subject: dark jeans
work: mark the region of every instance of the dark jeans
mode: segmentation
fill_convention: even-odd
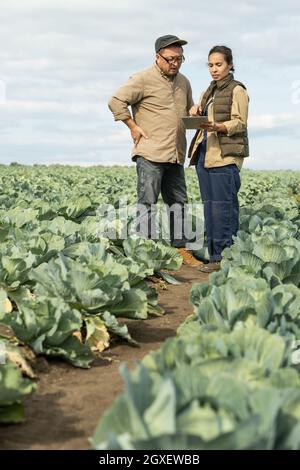
[[[240,178],[239,171],[236,165],[232,164],[221,167],[211,168],[204,168],[205,153],[206,149],[204,144],[204,150],[201,144],[196,169],[199,181],[201,197],[204,205],[204,209],[205,227],[210,258],[213,262],[222,260],[221,254],[224,248],[229,246],[233,243],[232,236],[237,234],[239,227],[239,211],[238,192],[240,188]]]
[[[170,228],[170,232],[171,244],[176,247],[184,247],[187,241],[184,235],[184,219],[185,205],[187,202],[187,193],[183,165],[172,163],[160,163],[152,162],[140,156],[136,158],[137,168],[137,182],[138,208],[137,231],[142,237],[156,239],[157,237],[155,222],[156,208],[157,201],[160,193],[167,208]]]

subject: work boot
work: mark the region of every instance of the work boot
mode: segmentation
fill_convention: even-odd
[[[198,260],[193,256],[191,252],[184,248],[178,248],[179,253],[182,255],[183,259],[183,264],[188,265],[194,267],[196,267],[204,265],[204,263],[203,262]]]
[[[210,262],[201,266],[200,265],[199,271],[203,272],[204,273],[210,273],[218,271],[221,269],[221,263],[220,261],[218,262]]]

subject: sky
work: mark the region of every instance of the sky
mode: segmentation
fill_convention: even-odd
[[[235,77],[246,85],[250,97],[249,120],[250,156],[245,162],[245,167],[255,169],[300,169],[299,137],[300,131],[300,0],[247,0],[217,0],[210,2],[199,0],[73,0],[0,0],[0,149],[0,163],[47,164],[55,163],[88,165],[95,164],[130,164],[131,139],[129,131],[122,122],[115,123],[107,105],[109,98],[133,73],[151,66],[155,61],[154,42],[157,37],[167,34],[174,34],[189,41],[184,50],[186,61],[180,70],[191,82],[195,102],[210,83],[210,78],[207,67],[207,53],[215,44],[225,44],[233,49]],[[188,140],[192,139],[193,131],[188,131]]]

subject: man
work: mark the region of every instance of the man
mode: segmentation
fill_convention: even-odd
[[[109,102],[109,107],[114,115],[115,121],[122,120],[130,130],[134,145],[132,152],[132,159],[137,163],[137,185],[139,216],[139,230],[142,235],[148,238],[155,238],[155,207],[160,193],[168,209],[170,228],[171,245],[178,248],[183,257],[183,262],[192,266],[202,265],[185,247],[188,241],[184,235],[184,206],[187,202],[187,194],[183,167],[186,150],[185,130],[181,118],[187,115],[193,103],[191,86],[186,77],[178,72],[184,60],[182,46],[188,42],[172,35],[165,35],[157,39],[155,43],[156,61],[153,66],[132,76],[113,96]],[[132,110],[132,116],[129,110],[130,105]]]

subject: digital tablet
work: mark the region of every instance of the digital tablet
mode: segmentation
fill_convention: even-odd
[[[205,116],[186,116],[188,117],[183,117],[182,119],[186,129],[200,129],[200,125],[209,122],[208,118]]]

